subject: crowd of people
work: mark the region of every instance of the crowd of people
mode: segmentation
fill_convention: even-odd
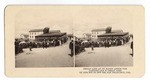
[[[109,39],[105,39],[97,41],[85,41],[81,39],[78,39],[78,38],[74,41],[72,40],[69,45],[69,47],[71,51],[71,56],[73,56],[73,52],[75,52],[75,54],[79,54],[81,52],[85,51],[85,48],[91,48],[91,50],[94,50],[94,47],[103,47],[108,48],[114,46],[118,46],[126,44],[128,41],[129,43],[130,38],[129,37],[127,38],[121,38]]]
[[[21,42],[19,40],[15,39],[15,55],[19,53],[23,52],[23,49],[21,45],[19,43]]]
[[[53,39],[47,40],[49,39],[45,39],[42,41],[33,41],[35,42],[31,41],[33,42],[30,41],[26,42],[22,42],[17,39],[15,39],[15,54],[17,54],[23,52],[24,47],[25,48],[29,48],[30,51],[32,51],[32,48],[43,48],[44,49],[45,48],[59,46],[67,42],[68,39],[66,38],[62,39]]]
[[[127,43],[130,39],[131,38],[121,38],[109,39],[105,39],[97,41],[93,41],[89,40],[90,41],[79,39],[80,38],[76,38],[74,42],[72,39],[69,45],[69,49],[71,50],[71,56],[73,56],[74,51],[76,55],[77,54],[78,54],[86,50],[84,49],[87,48],[92,48],[90,49],[94,50],[94,47],[103,47],[107,48],[105,47],[119,46]],[[68,38],[64,38],[66,39],[44,39],[43,41],[29,42],[30,41],[26,42],[22,43],[22,42],[16,39],[15,42],[15,54],[17,54],[23,52],[24,47],[25,48],[29,48],[30,51],[32,51],[32,48],[44,48],[42,49],[50,47],[60,46],[64,43],[67,42]]]
[[[81,53],[79,52],[85,51],[85,47],[81,44],[81,41],[74,41],[72,40],[69,45],[70,51],[71,49],[71,54],[69,55],[73,56],[74,54],[75,51],[75,55]]]
[[[66,42],[67,40],[54,39],[52,40],[44,40],[41,42],[37,43],[38,45],[38,47],[44,47],[42,48],[52,47],[59,46]]]
[[[87,47],[91,47],[91,45],[93,45],[95,47],[107,47],[118,46],[126,44],[130,39],[131,38],[117,38],[113,39],[108,38],[101,40],[97,41],[87,41],[83,42],[85,41],[81,42],[83,43],[83,46]],[[92,42],[92,44],[90,43]]]

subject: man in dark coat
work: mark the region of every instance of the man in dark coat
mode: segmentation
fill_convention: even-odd
[[[73,56],[73,40],[72,40],[69,45],[69,49],[71,50],[71,55],[69,56]]]
[[[92,40],[91,45],[92,52],[94,49],[94,42]]]
[[[133,58],[133,40],[131,43],[131,46],[130,46],[132,50],[132,54],[130,54]]]
[[[19,42],[16,38],[15,40],[15,54],[18,54],[19,52]]]
[[[32,51],[32,42],[30,42],[29,45],[29,50]]]

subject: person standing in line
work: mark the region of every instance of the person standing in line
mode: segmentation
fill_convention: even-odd
[[[18,54],[19,52],[19,42],[16,38],[15,40],[15,54]]]
[[[107,48],[109,46],[108,39],[106,39],[105,42],[105,48]]]
[[[131,43],[131,46],[130,46],[132,50],[132,52],[131,56],[133,57],[133,40]]]
[[[47,50],[47,45],[48,45],[46,40],[45,43],[45,47]]]
[[[54,48],[56,45],[56,38],[53,43]]]
[[[43,49],[47,46],[46,45],[45,39],[42,43]]]
[[[92,40],[91,45],[92,52],[94,49],[94,42]]]
[[[29,50],[32,51],[32,42],[30,42],[29,45]]]
[[[59,42],[60,47],[62,44],[60,39]]]
[[[42,41],[42,46],[44,50],[44,41]]]
[[[45,41],[48,43],[46,43],[47,45],[47,49],[49,46],[49,40]]]
[[[111,40],[109,38],[108,44],[108,48],[111,47]]]
[[[70,56],[73,56],[73,41],[72,39],[69,45],[69,49],[71,50],[71,52]]]

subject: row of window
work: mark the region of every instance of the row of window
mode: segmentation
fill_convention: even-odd
[[[42,32],[30,32],[30,35],[37,35],[42,34]]]
[[[105,32],[92,32],[92,34],[103,34]]]
[[[34,38],[34,36],[30,36],[30,38]]]

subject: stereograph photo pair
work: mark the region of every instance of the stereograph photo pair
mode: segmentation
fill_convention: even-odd
[[[8,5],[5,9],[4,19],[5,23],[5,72],[6,76],[13,77],[128,77],[143,77],[145,70],[145,49],[144,24],[144,7],[141,5],[126,5],[120,6],[116,5],[112,6],[108,5],[49,5]]]

